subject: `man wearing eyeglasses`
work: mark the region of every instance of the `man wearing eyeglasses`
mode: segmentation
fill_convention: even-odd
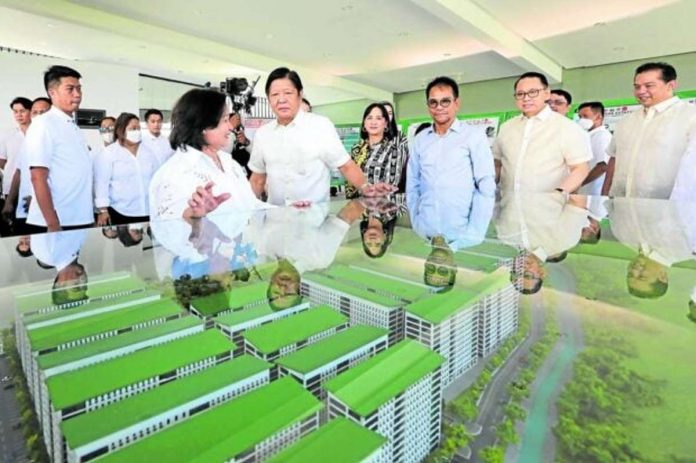
[[[516,103],[522,114],[503,124],[493,146],[496,169],[496,177],[502,188],[515,191],[544,192],[559,191],[565,193],[572,193],[580,187],[589,172],[589,161],[592,157],[586,135],[578,125],[567,118],[553,111],[546,103],[551,97],[547,79],[542,73],[528,72],[519,77],[514,86],[514,96]]]
[[[560,89],[555,89],[550,91],[550,97],[548,101],[548,104],[552,111],[553,111],[566,117],[572,102],[572,97],[570,93],[564,90]]]
[[[456,116],[460,106],[458,85],[450,77],[437,77],[427,85],[426,92],[428,109],[433,120],[433,125],[419,133],[412,144],[408,163],[406,193],[409,212],[412,224],[427,224],[438,230],[440,221],[447,220],[447,229],[465,230],[469,224],[470,208],[475,191],[491,199],[495,196],[494,164],[485,130],[459,121]]]

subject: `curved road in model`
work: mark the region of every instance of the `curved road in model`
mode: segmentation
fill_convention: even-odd
[[[558,420],[555,404],[567,381],[571,378],[573,361],[583,347],[583,335],[580,315],[572,305],[571,295],[575,294],[575,278],[562,264],[554,268],[550,276],[554,288],[559,289],[556,293],[558,297],[556,312],[560,336],[558,341],[540,369],[532,388],[528,409],[528,415],[522,428],[520,444],[517,450],[511,449],[506,455],[510,461],[529,462],[555,462],[555,439],[552,429]]]

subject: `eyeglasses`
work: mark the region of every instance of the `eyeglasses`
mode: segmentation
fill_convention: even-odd
[[[552,106],[559,106],[568,105],[568,103],[564,100],[556,99],[558,100],[551,99],[549,101],[548,99],[548,104]]]
[[[514,93],[513,95],[516,100],[521,100],[525,98],[525,96],[526,96],[532,99],[537,97],[543,89],[544,90],[545,90],[545,86],[544,88],[532,89],[526,92],[519,91]]]
[[[437,265],[430,263],[426,263],[424,267],[425,273],[430,274],[434,274],[436,273],[441,276],[447,276],[453,268],[452,266],[444,265]]]
[[[110,133],[114,132],[114,127],[100,127],[99,130],[100,133]]]
[[[438,105],[443,107],[444,108],[448,108],[453,101],[452,98],[443,98],[439,100],[435,99],[428,99],[427,102],[428,107],[433,109],[437,107]]]

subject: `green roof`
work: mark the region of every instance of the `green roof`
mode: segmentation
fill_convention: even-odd
[[[366,325],[356,325],[352,327],[281,358],[274,362],[298,373],[308,373],[365,345],[383,336],[387,338],[388,330]]]
[[[154,458],[158,461],[170,463],[205,463],[226,461],[247,450],[293,424],[305,419],[323,408],[323,404],[310,393],[304,390],[295,380],[286,377],[194,416],[180,423],[97,460],[101,463],[128,463],[150,461]]]
[[[243,337],[261,352],[267,354],[278,350],[283,347],[306,339],[311,336],[346,323],[348,318],[327,306],[319,306],[305,311],[244,332]]]
[[[464,308],[472,308],[474,303],[493,292],[507,287],[511,284],[509,278],[509,270],[505,268],[500,268],[495,271],[486,275],[475,283],[465,288],[455,286],[451,291],[436,294],[426,299],[420,300],[405,307],[406,312],[410,313],[434,324],[438,324]]]
[[[260,282],[246,286],[233,288],[232,290],[215,293],[204,297],[196,298],[191,301],[191,306],[203,315],[212,315],[227,310],[245,306],[257,302],[267,300],[267,294],[268,282]]]
[[[144,341],[173,333],[202,324],[202,322],[198,317],[192,316],[184,316],[184,317],[126,333],[92,342],[88,344],[76,346],[66,349],[52,352],[38,357],[38,367],[43,370],[68,363],[76,361],[125,347]]]
[[[99,313],[121,307],[144,303],[148,300],[159,299],[159,293],[155,291],[140,291],[119,296],[115,298],[108,298],[91,301],[64,309],[60,309],[48,312],[28,314],[24,317],[25,326],[29,326],[36,323],[54,321],[67,317],[71,317],[75,316],[79,317],[92,316],[89,312],[95,312]]]
[[[104,407],[62,422],[61,427],[70,448],[74,449],[146,420],[261,372],[270,368],[272,365],[247,354],[240,357],[214,366],[192,375],[187,376]]]
[[[360,463],[379,449],[388,439],[359,425],[343,417],[338,417],[303,438],[296,443],[270,459],[267,463],[323,463],[329,460],[333,463]],[[331,458],[327,458],[329,454]]]
[[[144,282],[138,278],[130,276],[127,274],[120,274],[114,278],[104,280],[90,281],[87,287],[87,296],[91,299],[95,299],[114,294],[142,290],[146,287]],[[38,291],[34,294],[20,295],[16,296],[16,304],[17,310],[21,313],[42,309],[60,307],[53,304],[51,286],[46,287],[43,291]]]
[[[357,297],[389,309],[395,309],[403,306],[404,302],[391,298],[382,295],[365,289],[358,288],[323,275],[318,273],[308,273],[303,276],[303,281],[311,281],[320,284],[336,291],[342,292],[351,296]]]
[[[443,362],[443,357],[413,340],[406,339],[327,382],[324,387],[359,415],[366,416],[437,368]]]
[[[281,314],[283,311],[275,311],[266,301],[264,304],[235,311],[216,317],[215,320],[219,325],[227,327],[235,326],[246,322],[267,316],[273,314]]]
[[[203,359],[234,350],[234,344],[217,330],[209,330],[159,345],[143,349],[127,355],[48,378],[46,382],[50,397],[55,409],[60,410],[106,393],[168,372]]]
[[[376,290],[382,294],[387,293],[388,297],[397,297],[413,301],[430,293],[429,289],[419,285],[388,277],[360,269],[341,265],[335,265],[324,271],[324,275],[340,280],[344,283],[362,287],[365,289],[370,288]]]
[[[99,334],[127,328],[146,322],[174,316],[182,312],[182,308],[174,301],[170,299],[161,299],[152,302],[131,306],[118,310],[104,313],[89,317],[68,321],[64,323],[28,330],[27,334],[33,351],[40,351],[61,345],[69,342]]]

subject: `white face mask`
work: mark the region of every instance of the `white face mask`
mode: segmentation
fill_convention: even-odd
[[[133,130],[127,130],[126,133],[126,138],[129,142],[134,143],[140,143],[141,141],[141,131],[140,129],[137,129]]]
[[[580,118],[577,122],[583,130],[587,131],[591,130],[594,124],[592,120],[584,118]]]
[[[112,132],[106,132],[101,134],[102,140],[103,140],[105,144],[110,144],[113,142],[114,138],[114,133]]]

